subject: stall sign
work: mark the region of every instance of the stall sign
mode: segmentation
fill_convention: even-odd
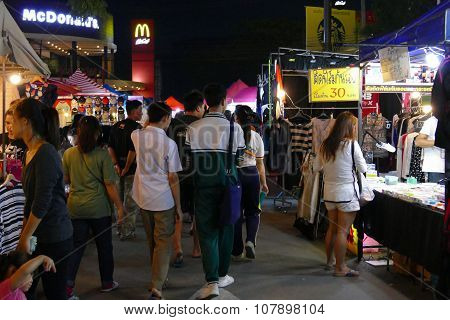
[[[382,77],[383,77],[383,82],[397,81],[404,80],[410,78],[410,59],[409,52],[407,47],[386,47],[378,51],[380,60]]]
[[[432,91],[432,84],[423,85],[405,84],[396,84],[394,85],[366,85],[364,90],[365,92],[378,93],[409,93],[414,92],[427,93],[431,93]]]
[[[146,45],[150,43],[150,29],[148,24],[147,23],[143,23],[143,24],[138,23],[135,27],[134,37],[135,39],[135,45]]]
[[[360,70],[357,68],[346,68],[324,69],[313,69],[309,71],[309,102],[338,102],[359,101],[360,97]]]

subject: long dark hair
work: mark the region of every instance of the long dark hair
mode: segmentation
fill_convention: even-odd
[[[354,127],[357,125],[357,118],[350,112],[347,111],[340,114],[336,119],[336,121],[328,137],[324,141],[320,149],[323,160],[328,161],[334,161],[336,157],[336,153],[341,145],[341,142],[352,141],[356,139]]]
[[[16,103],[13,113],[17,113],[19,118],[26,118],[31,124],[33,135],[37,135],[52,145],[58,150],[60,147],[59,120],[58,112],[54,109],[48,107],[41,102],[32,98],[25,98]]]
[[[256,115],[249,106],[243,105],[237,105],[235,110],[235,114],[238,121],[243,130],[244,134],[244,137],[246,145],[248,145],[250,141],[251,137],[251,132],[255,127],[255,117]]]
[[[80,119],[78,129],[78,145],[82,152],[86,154],[94,150],[98,146],[100,145],[101,137],[101,128],[99,122],[96,117],[92,116],[85,116]]]
[[[5,254],[0,255],[0,282],[6,279],[10,267],[14,267],[16,270],[20,268],[23,264],[27,262],[29,256],[25,253],[16,251],[12,251],[11,253]]]

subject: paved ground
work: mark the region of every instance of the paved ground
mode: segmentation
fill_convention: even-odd
[[[423,291],[416,282],[407,277],[389,272],[384,267],[376,268],[363,263],[353,266],[361,271],[360,279],[333,278],[330,273],[323,270],[321,266],[325,258],[323,241],[312,242],[302,237],[296,229],[292,227],[295,213],[281,214],[270,207],[270,202],[266,201],[257,247],[257,259],[253,262],[233,264],[229,273],[236,278],[236,283],[222,292],[222,299],[397,299],[428,299],[432,297],[430,291]],[[115,261],[115,279],[120,282],[120,289],[112,293],[102,294],[98,292],[99,278],[95,245],[90,245],[84,256],[77,280],[76,293],[83,299],[147,299],[148,295],[147,289],[150,277],[149,258],[145,237],[139,218],[138,236],[134,241],[121,242],[114,239]],[[178,269],[170,268],[168,289],[164,291],[165,299],[190,299],[203,283],[203,274],[200,260],[191,258],[192,241],[186,231],[183,237],[183,243],[185,247],[185,267]]]

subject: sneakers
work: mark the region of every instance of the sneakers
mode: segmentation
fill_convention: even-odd
[[[115,290],[119,287],[119,283],[115,281],[111,282],[109,285],[105,286],[102,286],[102,290],[101,288],[100,292],[105,293],[107,293]]]
[[[218,287],[220,288],[224,288],[234,283],[235,282],[234,278],[228,275],[221,277],[219,279]]]
[[[246,258],[251,259],[255,259],[255,246],[251,241],[247,241],[245,247],[246,254]]]
[[[246,258],[245,258],[243,253],[240,255],[236,255],[238,256],[232,255],[231,257],[231,261],[234,262],[243,262],[247,261]]]
[[[199,295],[195,298],[198,300],[209,300],[219,296],[219,284],[216,282],[211,282],[213,283],[208,283],[200,290]]]
[[[79,300],[79,297],[74,294],[74,288],[70,286],[66,286],[66,292],[68,301],[69,300]]]

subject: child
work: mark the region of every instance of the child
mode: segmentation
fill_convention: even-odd
[[[32,259],[27,262],[27,255],[19,252],[11,252],[9,255],[0,255],[0,300],[26,300],[25,292],[29,290],[33,282],[32,273],[42,265],[46,272],[52,271],[53,272],[57,272],[53,260],[46,256],[42,255]]]

